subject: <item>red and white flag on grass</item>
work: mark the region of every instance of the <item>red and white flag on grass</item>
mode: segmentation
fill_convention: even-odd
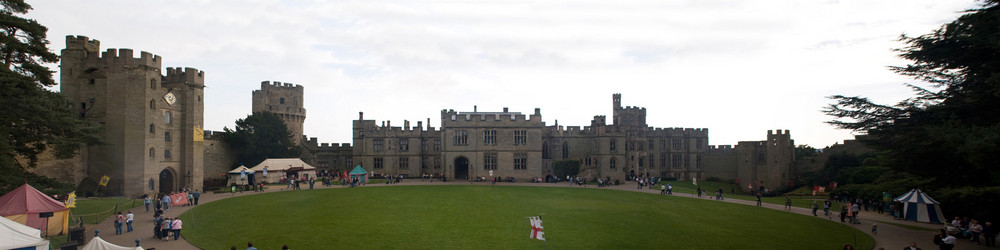
[[[531,226],[531,231],[530,238],[542,240],[544,241],[545,240],[544,235],[542,224],[542,220],[538,217],[529,217],[530,222]]]

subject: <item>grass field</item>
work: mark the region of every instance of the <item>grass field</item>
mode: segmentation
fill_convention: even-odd
[[[494,186],[394,186],[345,189],[308,190],[272,193],[227,199],[197,206],[180,217],[185,221],[184,238],[203,249],[226,249],[231,246],[245,246],[251,240],[261,249],[278,249],[286,243],[293,249],[370,249],[374,248],[459,249],[499,248],[510,249],[544,249],[546,244],[553,249],[607,248],[626,249],[835,249],[848,242],[857,246],[872,246],[872,239],[865,234],[838,223],[775,210],[711,201],[611,190],[544,187]],[[526,217],[538,215],[543,217],[547,242],[529,239],[530,225]]]

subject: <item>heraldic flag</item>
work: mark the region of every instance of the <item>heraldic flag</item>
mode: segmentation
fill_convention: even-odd
[[[538,217],[530,217],[531,231],[530,238],[531,238],[537,239],[545,241],[544,234],[542,224],[542,220]]]

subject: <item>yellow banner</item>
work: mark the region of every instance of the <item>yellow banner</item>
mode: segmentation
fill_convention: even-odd
[[[67,208],[74,208],[76,207],[75,202],[76,204],[76,196],[75,191],[73,192],[71,192],[67,197],[65,204]]]
[[[110,177],[106,175],[104,175],[101,179],[99,185],[102,186],[107,186],[109,181],[110,181]]]

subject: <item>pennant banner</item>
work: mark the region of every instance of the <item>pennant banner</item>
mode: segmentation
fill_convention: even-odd
[[[101,179],[99,185],[102,186],[107,186],[110,180],[110,177],[106,175],[104,175]]]
[[[69,194],[65,203],[67,209],[68,208],[75,208],[76,199],[77,197],[74,191]]]
[[[531,231],[530,238],[542,240],[544,241],[545,240],[544,235],[542,224],[542,220],[538,217],[530,217]]]

